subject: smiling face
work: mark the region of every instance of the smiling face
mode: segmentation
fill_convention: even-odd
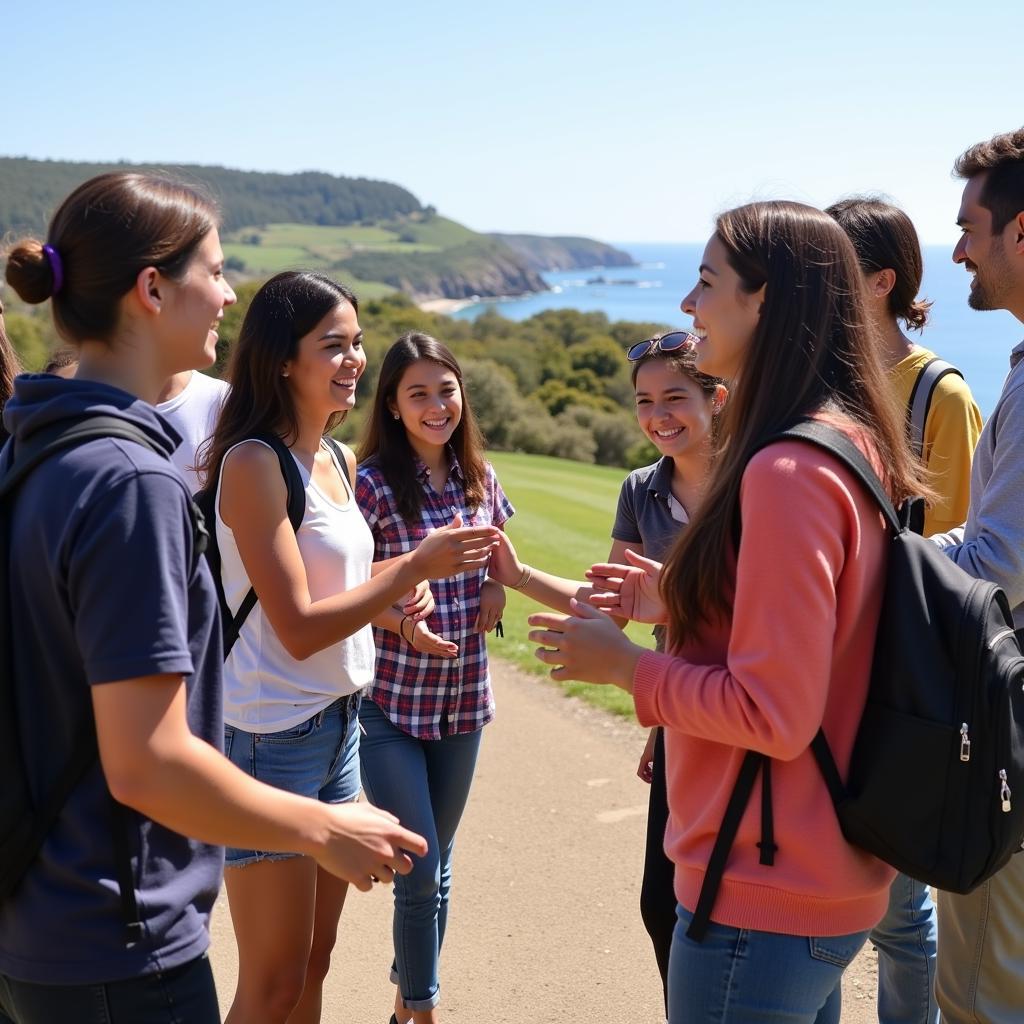
[[[663,456],[678,458],[697,453],[706,455],[710,441],[712,421],[721,396],[708,395],[692,378],[665,359],[651,359],[639,367],[636,378],[635,393],[637,420],[644,433]]]
[[[226,308],[237,300],[223,273],[224,259],[218,232],[213,228],[199,243],[182,277],[178,280],[168,278],[161,281],[161,323],[165,333],[169,369],[167,375],[189,369],[202,369],[212,365],[216,357],[217,330]]]
[[[1003,232],[992,234],[992,214],[980,201],[986,175],[982,173],[970,178],[965,186],[957,221],[962,233],[953,253],[954,262],[962,264],[972,276],[968,305],[977,310],[990,310],[1006,308],[1013,288],[1013,275],[1007,248],[1007,233],[1016,227],[1012,221]]]
[[[726,248],[715,234],[709,241],[705,249],[696,286],[682,301],[681,310],[693,317],[693,332],[698,339],[695,354],[697,368],[703,373],[732,380],[738,375],[760,318],[760,309],[764,296],[764,285],[754,293],[744,291],[741,279],[728,262]]]
[[[296,407],[308,410],[311,417],[326,420],[336,412],[346,412],[354,406],[357,383],[366,367],[366,356],[363,347],[363,335],[354,308],[346,301],[340,303],[309,332],[299,340],[295,357],[284,364],[282,372],[286,377]]]
[[[462,417],[463,401],[461,387],[455,373],[446,367],[433,361],[420,359],[409,365],[399,381],[394,398],[388,404],[391,415],[398,413],[413,449],[422,456],[432,454],[449,442]]]

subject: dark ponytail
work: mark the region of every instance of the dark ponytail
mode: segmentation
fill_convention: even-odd
[[[55,325],[65,341],[110,340],[118,324],[121,298],[131,290],[140,272],[148,266],[157,267],[165,276],[178,280],[204,237],[217,226],[217,211],[212,201],[192,187],[165,178],[137,173],[114,172],[97,176],[83,183],[62,203],[50,223],[46,245],[32,237],[16,243],[7,256],[6,280],[24,301],[35,305],[51,298]]]
[[[927,322],[932,302],[918,298],[923,274],[923,261],[918,235],[909,217],[897,207],[877,197],[867,196],[844,199],[827,208],[825,212],[838,222],[853,244],[862,270],[866,274],[890,268],[895,274],[896,280],[888,296],[888,310],[894,318],[903,320],[908,329],[921,330]]]

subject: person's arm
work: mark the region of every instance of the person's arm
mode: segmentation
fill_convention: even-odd
[[[477,616],[474,622],[473,631],[483,633],[490,632],[501,618],[505,608],[506,600],[505,588],[502,584],[493,578],[488,577],[483,579],[481,583],[479,608]]]
[[[489,527],[462,528],[459,516],[452,525],[432,532],[413,552],[392,561],[361,585],[331,597],[313,601],[295,535],[286,516],[287,490],[275,452],[256,442],[239,445],[223,462],[220,497],[220,516],[233,533],[245,570],[271,625],[287,652],[300,661],[350,635],[385,611],[424,579],[442,578],[485,565],[497,531]]]
[[[956,374],[948,374],[940,383],[929,413],[924,439],[925,459],[932,485],[938,493],[937,501],[925,511],[924,532],[926,536],[951,531],[965,522],[969,507],[972,458],[982,429],[981,414],[965,381]]]
[[[192,734],[187,724],[185,683],[179,675],[160,675],[93,685],[91,689],[101,764],[112,797],[175,832],[209,843],[309,855],[330,872],[366,891],[375,879],[389,882],[395,872],[406,874],[412,868],[408,853],[424,855],[427,841],[399,825],[394,817],[367,804],[329,805],[263,784],[242,772],[215,749]]]
[[[535,614],[529,621],[540,628],[529,637],[544,646],[537,656],[548,664],[560,666],[551,677],[613,684],[633,693],[639,722],[644,726],[665,725],[684,733],[786,760],[804,752],[821,723],[831,671],[836,612],[836,580],[847,557],[842,538],[850,527],[848,492],[834,473],[835,462],[806,445],[791,442],[766,448],[749,462],[741,487],[742,536],[738,558],[731,631],[725,664],[696,664],[671,655],[644,651],[613,627],[607,616],[581,605],[571,618]]]
[[[458,645],[432,632],[423,617],[409,614],[405,611],[394,608],[390,608],[373,619],[372,624],[389,630],[399,636],[417,652],[452,659],[458,655]]]
[[[1020,514],[1024,503],[1024,381],[1020,381],[1005,398],[990,429],[994,430],[991,474],[982,492],[972,495],[972,532],[969,538],[960,530],[934,538],[953,561],[972,576],[997,583],[1005,592],[1012,608],[1024,603],[1024,517]]]
[[[365,890],[372,874],[387,878],[391,871],[409,869],[400,850],[423,851],[423,840],[396,828],[393,819],[325,810],[253,781],[189,729],[183,676],[204,672],[196,687],[219,687],[219,662],[194,665],[190,645],[201,640],[194,632],[192,603],[202,591],[212,598],[202,565],[197,564],[184,480],[164,469],[135,471],[112,481],[75,523],[75,543],[69,546],[62,586],[67,596],[76,645],[94,709],[101,765],[113,794],[126,804],[184,834],[220,843],[260,846],[264,840],[275,848],[308,851],[326,866]],[[208,734],[221,723],[207,718],[196,723]]]
[[[570,611],[570,601],[577,596],[584,601],[591,591],[591,585],[550,574],[534,567],[527,567],[519,559],[513,544],[503,530],[491,555],[488,571],[490,577],[504,586],[520,592],[537,602],[566,613]]]

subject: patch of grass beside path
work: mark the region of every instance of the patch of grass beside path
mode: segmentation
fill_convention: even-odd
[[[488,456],[505,491],[517,512],[508,525],[508,532],[523,562],[567,578],[580,579],[592,563],[607,559],[611,543],[611,532],[620,486],[626,475],[625,470],[521,453],[488,452]],[[527,641],[527,616],[542,607],[514,590],[507,589],[507,604],[503,618],[504,638],[488,637],[488,651],[536,674],[547,675],[548,667],[534,657],[535,646]],[[561,685],[565,690],[609,711],[631,718],[634,714],[632,697],[617,687],[574,682]],[[631,623],[626,631],[635,642],[653,648],[650,626]]]

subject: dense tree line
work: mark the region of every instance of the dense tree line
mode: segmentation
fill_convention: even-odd
[[[400,293],[361,304],[360,321],[367,338],[368,367],[360,384],[357,408],[338,434],[348,441],[358,436],[386,348],[405,330],[420,330],[432,334],[451,348],[464,368],[469,395],[490,448],[548,455],[613,466],[632,467],[654,461],[658,454],[638,430],[633,412],[633,394],[625,348],[665,328],[654,323],[610,322],[604,314],[564,310],[545,311],[519,323],[488,311],[471,322],[422,311]],[[28,368],[39,369],[58,342],[46,307],[30,308],[14,303],[7,313],[8,332]],[[250,282],[238,287],[238,303],[228,309],[221,327],[218,364],[212,372],[222,373],[248,304],[260,283]]]
[[[165,171],[181,179],[199,184],[211,192],[221,205],[225,231],[260,224],[292,222],[333,226],[379,221],[425,211],[414,195],[397,185],[370,179],[338,177],[323,173],[275,174],[234,170],[222,167],[191,165],[147,165],[75,163],[0,157],[0,234],[43,231],[58,203],[75,187],[92,176],[108,171],[129,169]]]

